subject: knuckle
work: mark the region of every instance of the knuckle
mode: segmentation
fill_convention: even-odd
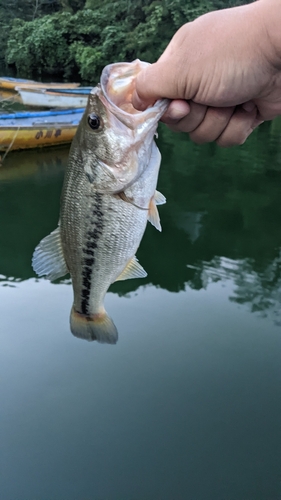
[[[189,134],[192,141],[198,144],[213,142],[218,138],[221,132],[219,132],[208,127],[208,128],[204,127],[200,126]]]
[[[178,130],[179,130],[186,133],[195,133],[196,130],[200,124],[200,118],[192,116],[187,116],[187,117],[179,121],[178,123],[172,125],[176,125]]]
[[[228,118],[231,113],[231,110],[228,108],[209,108],[208,112],[213,123],[220,123],[224,125]]]

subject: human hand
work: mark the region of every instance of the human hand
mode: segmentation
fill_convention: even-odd
[[[253,130],[264,120],[270,120],[281,113],[281,39],[279,27],[281,20],[281,11],[280,0],[260,0],[250,5],[212,12],[201,17],[179,29],[158,61],[141,72],[136,79],[136,89],[133,95],[133,105],[138,109],[144,109],[158,99],[166,97],[173,100],[162,120],[174,130],[188,132],[192,140],[198,143],[215,141],[222,146],[229,146],[243,143]]]

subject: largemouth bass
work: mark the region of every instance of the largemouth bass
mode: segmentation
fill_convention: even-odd
[[[70,319],[71,332],[77,337],[109,343],[116,343],[118,335],[115,325],[104,309],[104,297],[110,285],[117,280],[145,277],[146,273],[135,257],[148,220],[158,229],[162,230],[156,205],[165,203],[165,198],[156,189],[161,158],[160,153],[154,141],[154,137],[159,120],[167,108],[168,100],[159,100],[153,106],[142,112],[137,111],[131,103],[135,77],[147,63],[137,60],[131,63],[117,63],[105,67],[101,76],[100,84],[91,91],[86,109],[72,143],[62,191],[60,217],[58,228],[40,242],[34,252],[32,264],[36,274],[54,280],[70,272],[72,280],[74,299]]]

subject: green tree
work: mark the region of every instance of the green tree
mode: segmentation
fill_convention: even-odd
[[[6,52],[6,63],[14,66],[20,76],[36,76],[48,73],[70,78],[78,72],[82,80],[92,83],[97,81],[103,67],[110,62],[121,60],[131,60],[138,58],[151,62],[158,58],[177,29],[183,24],[209,11],[218,8],[241,4],[241,0],[134,0],[106,1],[96,0],[28,0],[26,12],[22,16],[18,1],[13,13],[10,5],[5,3],[10,26],[5,35],[8,39]]]

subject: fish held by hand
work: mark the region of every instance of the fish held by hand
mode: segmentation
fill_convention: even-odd
[[[118,336],[117,330],[113,322],[106,312],[103,305],[105,294],[112,283],[119,280],[143,277],[147,275],[135,256],[145,230],[148,219],[158,230],[162,230],[156,205],[165,203],[165,197],[156,190],[161,155],[154,141],[154,137],[159,120],[168,107],[169,100],[158,100],[153,106],[141,112],[136,110],[131,103],[135,77],[148,63],[137,60],[130,63],[117,63],[105,67],[101,76],[100,84],[91,91],[86,109],[72,143],[62,191],[60,217],[58,228],[40,242],[34,252],[32,262],[33,268],[38,275],[54,280],[69,272],[72,279],[74,298],[70,319],[71,332],[77,337],[112,344],[116,343]]]

